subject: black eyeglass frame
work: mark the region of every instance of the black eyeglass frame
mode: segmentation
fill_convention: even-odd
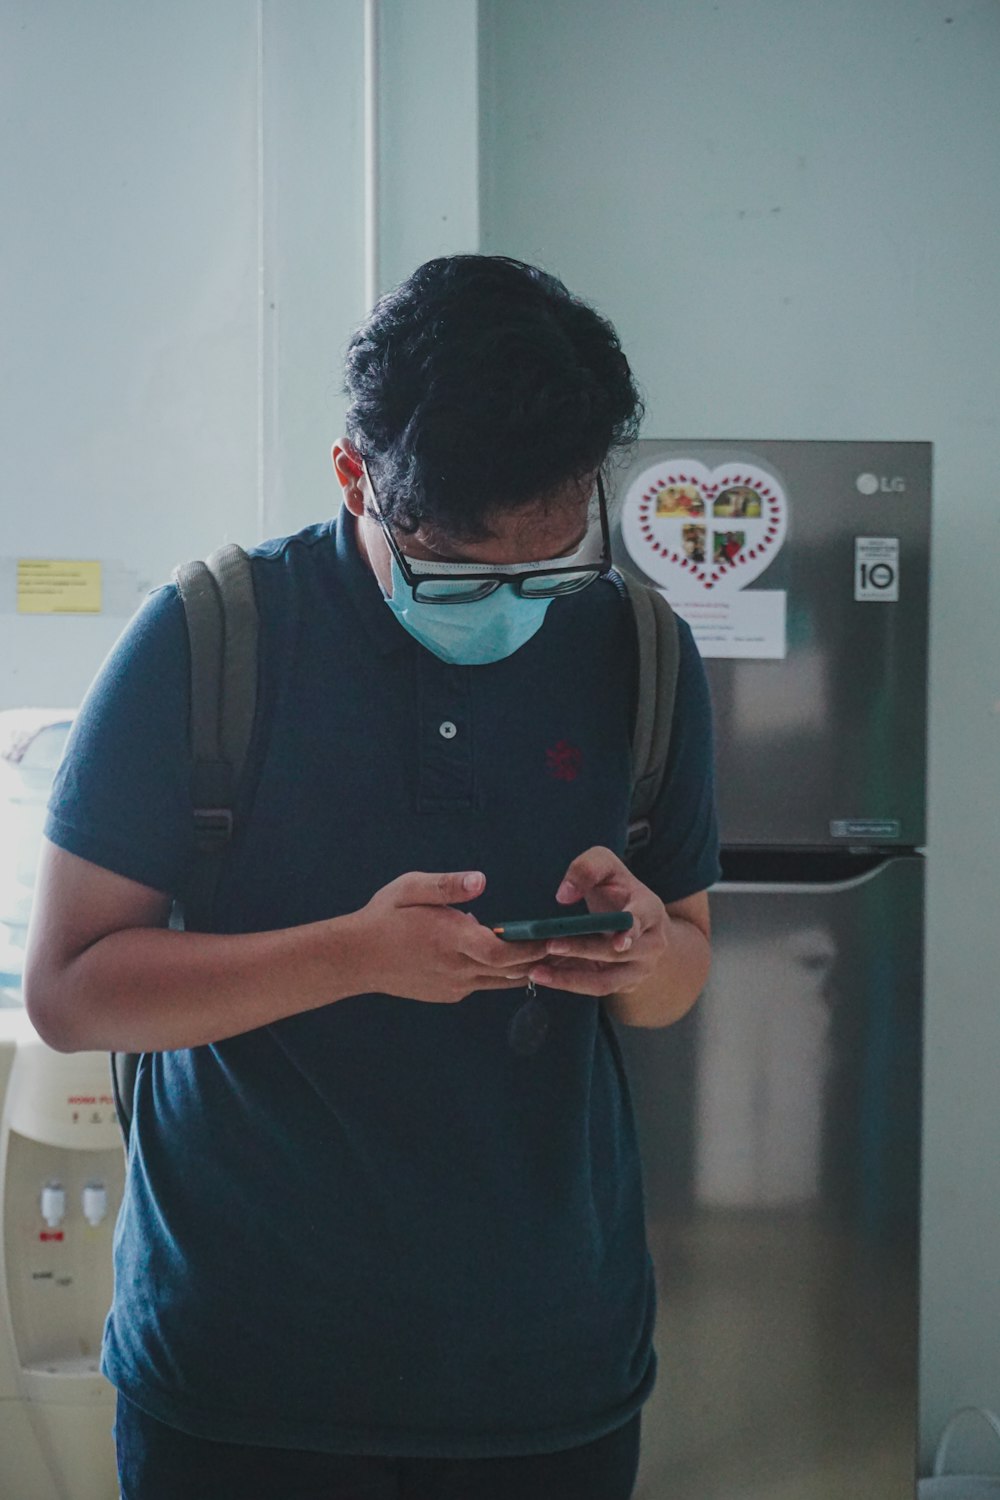
[[[442,605],[479,602],[506,584],[514,587],[519,597],[537,598],[558,597],[562,595],[524,594],[523,585],[526,580],[555,574],[588,573],[592,575],[574,588],[564,590],[563,595],[583,591],[612,567],[610,535],[605,492],[600,472],[597,476],[598,503],[602,538],[602,553],[600,559],[590,567],[579,564],[528,569],[498,575],[495,570],[471,571],[460,573],[429,573],[414,574],[392,534],[391,529],[382,514],[367,465],[363,461],[363,469],[369,485],[374,512],[390,549],[416,602]],[[442,596],[437,598],[421,598],[418,591],[421,584],[439,582],[477,582],[490,585],[470,598]]]

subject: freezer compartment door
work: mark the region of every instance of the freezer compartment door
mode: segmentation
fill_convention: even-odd
[[[920,1122],[923,862],[915,855],[825,879],[726,882],[712,894],[714,966],[707,992],[684,1021],[660,1031],[618,1027],[643,1151],[649,1241],[659,1288],[659,1381],[645,1413],[639,1500],[840,1500],[846,1495],[913,1500],[917,1432],[917,1276]]]
[[[718,807],[724,844],[923,846],[925,838],[926,705],[931,446],[918,443],[641,441],[614,482],[613,552],[618,565],[661,587],[682,613],[695,599],[704,654],[733,649],[722,642],[708,643],[712,622],[764,592],[773,608],[760,646],[747,645],[745,657],[705,654],[715,716]],[[725,537],[748,537],[767,520],[733,518],[713,511],[759,503],[728,496],[755,493],[750,486],[714,493],[705,476],[727,477],[746,480],[765,475],[783,507],[762,569],[760,555],[697,579],[654,542],[703,532],[707,548]],[[886,542],[891,563],[866,560],[865,539]],[[687,497],[660,480],[698,479]],[[669,511],[681,503],[694,508],[690,523]],[[780,626],[785,655],[770,656]]]

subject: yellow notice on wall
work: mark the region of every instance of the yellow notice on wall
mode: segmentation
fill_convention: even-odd
[[[83,561],[40,559],[17,559],[17,612],[23,614],[97,614],[102,610],[102,564],[98,561]]]

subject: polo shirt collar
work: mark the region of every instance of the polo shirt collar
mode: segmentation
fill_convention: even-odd
[[[342,505],[334,523],[334,532],[338,573],[370,637],[375,650],[382,654],[402,648],[410,637],[398,622],[386,604],[376,577],[362,556],[358,547],[356,530],[357,521],[346,505]]]

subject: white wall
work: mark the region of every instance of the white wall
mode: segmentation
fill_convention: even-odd
[[[475,251],[479,249],[478,18],[476,0],[378,0],[380,53],[379,110],[379,281],[383,290],[397,284],[421,263],[438,255]]]
[[[324,518],[340,503],[328,453],[343,424],[342,363],[346,341],[365,313],[362,0],[0,0],[0,75],[5,117],[0,193],[5,208],[0,263],[0,382],[0,706],[73,706],[147,588],[168,577],[174,565],[232,539],[248,545]],[[478,233],[477,14],[474,0],[381,0],[380,288],[392,284],[432,254],[476,248]],[[101,615],[31,616],[16,613],[16,559],[32,557],[104,561],[105,601]]]
[[[239,0],[240,11],[251,19],[259,12],[259,102],[256,115],[256,180],[251,197],[258,219],[260,278],[257,373],[258,504],[254,540],[293,532],[328,516],[340,502],[329,450],[342,425],[342,358],[347,339],[366,311],[364,280],[362,99],[364,94],[362,0],[243,0]],[[150,8],[162,17],[162,5]]]
[[[993,463],[1000,444],[1000,107],[1000,7],[992,0],[616,0],[482,0],[482,247],[541,262],[612,317],[645,388],[651,436],[918,439],[934,441],[936,462],[931,695],[930,867],[923,1274],[922,1425],[925,1460],[949,1410],[969,1400],[1000,1408],[1000,1034],[997,852],[1000,848],[1000,673],[997,568],[1000,528]]]
[[[0,199],[4,204],[0,432],[0,552],[0,706],[71,702],[137,602],[137,575],[154,578],[216,534],[204,523],[211,507],[220,527],[240,531],[253,521],[256,480],[255,218],[253,205],[255,29],[245,7],[228,0],[208,12],[192,0],[180,0],[172,26],[157,23],[149,7],[105,2],[96,26],[86,6],[7,0],[2,12],[2,83],[6,118],[0,165]],[[100,558],[121,567],[113,607],[100,617],[32,618],[14,614],[14,557]]]

